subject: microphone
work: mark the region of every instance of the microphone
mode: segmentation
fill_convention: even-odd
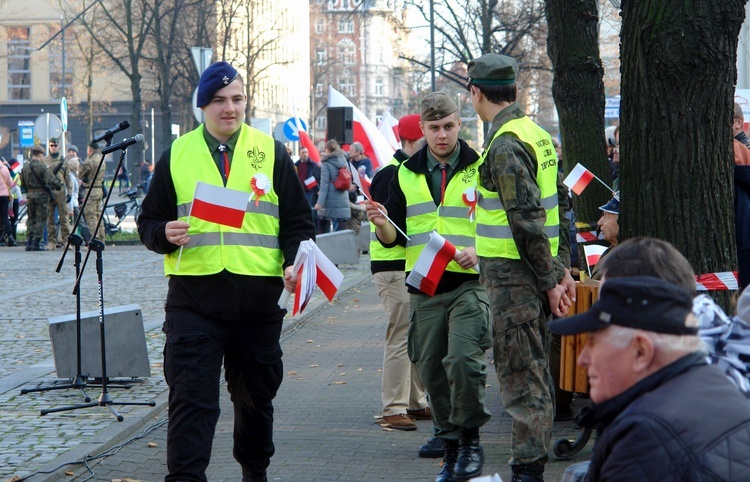
[[[140,133],[135,136],[130,138],[125,139],[119,143],[106,147],[101,150],[101,154],[105,155],[114,151],[127,149],[131,145],[144,142],[144,136]]]
[[[130,127],[130,123],[126,120],[121,122],[115,126],[109,129],[102,134],[96,137],[92,141],[92,143],[96,143],[105,140],[109,140],[117,133],[121,131]]]

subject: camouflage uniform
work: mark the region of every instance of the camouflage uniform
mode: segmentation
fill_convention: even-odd
[[[69,174],[69,169],[67,163],[61,155],[49,155],[44,158],[44,162],[50,170],[65,188],[59,190],[53,191],[54,201],[49,201],[47,222],[48,246],[52,249],[63,240],[67,240],[71,233],[71,229],[68,203],[66,201],[67,196],[72,192],[72,183]],[[57,207],[60,225],[60,236],[58,236],[54,215],[55,207]]]
[[[21,179],[22,185],[27,192],[26,196],[28,213],[27,220],[27,250],[38,247],[43,235],[44,226],[47,219],[50,202],[50,197],[45,187],[60,191],[63,184],[55,177],[50,169],[40,160],[33,159],[22,166]]]
[[[540,202],[540,189],[536,182],[537,162],[532,152],[514,136],[501,135],[488,147],[496,132],[507,122],[525,115],[519,105],[514,103],[502,110],[494,119],[484,147],[488,151],[484,162],[480,167],[480,184],[488,190],[497,192],[507,215],[515,243],[522,259],[490,258],[480,256],[481,282],[487,288],[493,325],[493,348],[495,365],[505,409],[512,416],[512,465],[542,464],[546,463],[554,413],[554,386],[549,369],[549,356],[551,336],[547,326],[551,313],[545,291],[555,287],[564,274],[565,263],[569,263],[569,239],[567,235],[568,222],[562,207],[567,204],[566,194],[558,177],[558,200],[563,204],[560,210],[560,246],[558,256],[552,257],[549,240],[544,232],[546,213]]]
[[[97,168],[102,158],[102,154],[96,150],[83,164],[80,169],[79,175],[87,192],[90,190],[90,194],[87,202],[84,208],[83,214],[87,225],[96,238],[103,241],[105,237],[104,223],[102,222],[97,232],[93,233],[102,211],[102,202],[103,196],[102,183],[104,179],[104,166],[99,170],[99,175],[94,178]]]

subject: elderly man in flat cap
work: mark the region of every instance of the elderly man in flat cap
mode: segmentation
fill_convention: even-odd
[[[549,325],[552,332],[562,335],[587,333],[587,342],[578,359],[578,364],[587,368],[593,407],[579,415],[579,423],[599,429],[587,474],[585,464],[576,464],[567,470],[564,480],[608,480],[648,482],[721,480],[742,481],[750,480],[750,466],[747,462],[747,449],[750,438],[750,403],[716,365],[707,365],[705,348],[698,334],[698,322],[692,313],[693,299],[688,291],[665,280],[648,276],[604,279],[599,299],[587,312],[570,318],[555,320]]]
[[[197,91],[197,105],[204,113],[205,123],[177,139],[159,159],[137,224],[142,242],[152,251],[165,254],[165,274],[170,278],[165,321],[165,377],[170,388],[169,405],[170,420],[167,443],[168,481],[205,481],[219,409],[221,368],[224,364],[227,386],[234,404],[234,457],[241,465],[243,482],[267,481],[266,470],[275,451],[272,437],[273,401],[283,377],[279,338],[286,310],[276,304],[285,288],[293,293],[297,280],[291,269],[301,241],[315,238],[311,210],[284,144],[245,124],[246,97],[242,78],[229,63],[221,61],[210,65],[202,74]],[[189,216],[198,181],[218,189],[245,193],[248,200],[240,228],[223,224],[220,219],[207,220]]]
[[[427,144],[401,165],[390,184],[388,200],[383,204],[374,201],[367,203],[368,218],[376,227],[376,235],[384,247],[405,246],[405,267],[407,274],[414,269],[417,260],[429,241],[431,232],[435,231],[457,248],[456,254],[447,266],[432,296],[409,285],[411,318],[408,336],[408,351],[410,359],[415,363],[430,400],[435,436],[442,439],[445,445],[444,462],[435,482],[464,481],[481,474],[484,459],[483,450],[479,442],[479,428],[491,418],[485,406],[485,385],[487,370],[484,354],[491,342],[488,300],[474,268],[477,262],[474,246],[475,228],[473,213],[479,158],[475,151],[458,137],[461,124],[457,106],[447,94],[438,92],[427,95],[421,102],[420,126]],[[384,215],[388,215],[400,231],[388,222]]]
[[[575,295],[575,285],[569,273],[569,253],[568,222],[559,204],[568,202],[558,173],[556,154],[550,135],[525,115],[516,99],[518,89],[516,84],[517,64],[511,57],[497,54],[486,54],[468,63],[469,89],[473,106],[482,120],[492,122],[484,147],[478,182],[477,228],[476,251],[482,267],[480,279],[487,290],[492,314],[495,365],[505,409],[512,416],[512,482],[541,482],[543,478],[554,415],[554,383],[548,367],[552,339],[547,326],[552,315],[563,316]]]

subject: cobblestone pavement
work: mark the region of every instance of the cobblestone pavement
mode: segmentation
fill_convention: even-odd
[[[0,251],[12,269],[0,273],[0,283],[10,277],[19,289],[4,292],[0,299],[6,309],[2,321],[10,328],[2,334],[3,351],[0,360],[0,480],[46,471],[27,480],[36,481],[76,482],[126,480],[157,482],[166,476],[166,389],[161,370],[162,335],[160,329],[166,282],[162,275],[161,258],[138,246],[105,249],[105,306],[137,303],[142,307],[152,376],[126,390],[110,389],[115,400],[139,401],[156,400],[157,407],[130,406],[116,407],[126,420],[118,423],[105,406],[39,416],[39,409],[83,403],[81,393],[73,389],[20,395],[20,388],[31,388],[55,380],[46,318],[75,311],[71,277],[53,273],[61,252],[29,253],[12,249]],[[335,303],[329,304],[317,292],[304,315],[287,321],[282,341],[286,376],[276,400],[275,428],[276,454],[269,469],[269,481],[377,481],[434,480],[439,460],[416,458],[416,448],[428,438],[429,422],[420,421],[416,432],[389,431],[378,425],[383,342],[387,321],[369,273],[369,260],[363,255],[360,265],[340,267],[346,278]],[[510,454],[510,420],[503,410],[493,372],[488,378],[487,396],[493,419],[481,429],[487,459],[485,474],[498,473],[507,481],[511,478],[507,464]],[[218,425],[208,477],[212,481],[239,481],[241,472],[232,457],[232,409],[226,390],[222,390],[222,415]],[[96,281],[90,267],[84,278],[85,311],[96,309]],[[570,461],[557,461],[552,455],[545,480],[557,481]],[[556,423],[554,438],[574,438],[579,432],[572,422]],[[590,452],[590,443],[572,462],[586,459]],[[100,393],[93,388],[86,389],[93,399]],[[87,456],[95,456],[84,464],[79,463]],[[106,451],[107,457],[95,457]]]

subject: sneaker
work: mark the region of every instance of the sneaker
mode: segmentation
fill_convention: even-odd
[[[443,440],[437,437],[430,437],[427,442],[423,445],[419,447],[418,454],[419,458],[443,458],[445,450]]]
[[[413,410],[408,408],[406,412],[411,419],[416,420],[431,420],[432,418],[431,411],[430,407],[425,407],[425,408]]]
[[[405,414],[399,414],[395,415],[384,415],[383,420],[392,428],[397,430],[410,431],[416,430],[417,428],[416,424]]]

